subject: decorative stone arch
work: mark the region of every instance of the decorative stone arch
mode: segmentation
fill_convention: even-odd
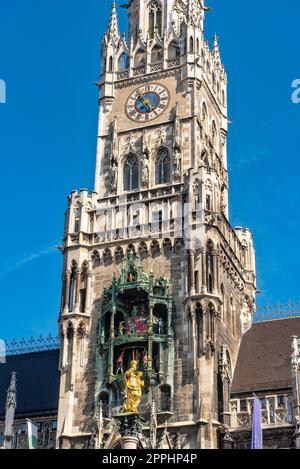
[[[157,239],[153,239],[151,243],[151,254],[153,258],[156,257],[158,257],[161,253],[161,249],[159,241]]]
[[[103,252],[103,262],[105,266],[112,264],[113,257],[112,254],[111,249],[107,247]]]
[[[170,256],[173,250],[172,240],[169,238],[165,238],[162,244],[164,253],[166,257]]]
[[[114,251],[114,258],[117,264],[120,264],[123,260],[125,256],[124,255],[124,251],[122,247],[121,246],[117,246]]]
[[[92,264],[93,268],[96,268],[100,266],[100,254],[98,250],[94,250],[91,255]]]
[[[142,240],[139,244],[138,248],[139,256],[143,259],[147,258],[149,255],[148,248],[147,244],[143,241]]]
[[[127,257],[128,257],[132,254],[134,256],[136,256],[136,248],[134,244],[132,243],[131,243],[127,246],[126,251]]]

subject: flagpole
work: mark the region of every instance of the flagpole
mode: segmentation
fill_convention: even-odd
[[[263,448],[263,440],[262,417],[262,407],[263,409],[262,403],[259,397],[254,393],[253,394],[254,400],[252,414],[252,426],[251,449],[254,450],[262,450]]]

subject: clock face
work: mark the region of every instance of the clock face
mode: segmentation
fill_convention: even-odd
[[[168,106],[170,98],[168,90],[164,86],[157,84],[150,84],[139,87],[128,99],[126,105],[126,115],[132,120],[138,122],[146,122],[154,119],[160,116],[165,111]]]

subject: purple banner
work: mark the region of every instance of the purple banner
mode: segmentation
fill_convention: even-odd
[[[252,418],[252,438],[251,449],[256,450],[262,450],[263,448],[263,442],[262,419],[262,405],[260,400],[255,396],[254,397],[253,405]]]

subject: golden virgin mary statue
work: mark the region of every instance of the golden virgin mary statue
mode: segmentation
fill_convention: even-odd
[[[125,374],[125,385],[126,399],[124,408],[124,412],[133,413],[138,413],[138,407],[141,401],[142,397],[142,389],[144,386],[144,381],[141,380],[142,372],[137,372],[137,365],[138,365],[137,361],[133,360],[130,368]]]

